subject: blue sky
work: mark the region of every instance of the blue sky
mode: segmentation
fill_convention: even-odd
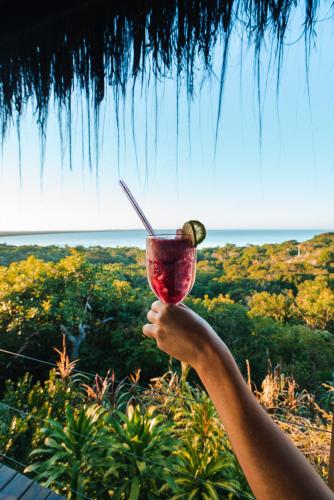
[[[252,50],[244,46],[241,73],[240,39],[233,39],[224,96],[217,150],[214,157],[214,137],[217,109],[218,84],[216,78],[206,81],[191,107],[190,133],[191,139],[189,147],[186,98],[182,93],[180,98],[179,146],[177,167],[175,81],[171,79],[158,86],[158,113],[157,150],[155,155],[154,87],[148,88],[147,97],[138,90],[135,101],[136,111],[136,139],[138,150],[138,167],[137,171],[131,132],[131,103],[127,102],[125,110],[125,134],[121,133],[119,172],[117,158],[117,139],[112,98],[107,99],[101,110],[101,120],[104,125],[100,146],[98,183],[95,172],[90,172],[87,163],[87,146],[85,137],[85,162],[81,154],[82,142],[79,111],[73,115],[73,171],[69,170],[67,160],[62,174],[57,122],[51,108],[48,129],[45,168],[41,190],[38,135],[29,109],[22,124],[22,188],[19,183],[17,134],[13,129],[4,146],[0,174],[0,230],[141,228],[141,224],[118,186],[119,175],[126,180],[155,228],[177,228],[187,219],[200,219],[209,228],[334,228],[334,72],[332,55],[328,47],[332,46],[333,29],[331,21],[319,24],[316,50],[312,51],[310,70],[310,107],[308,102],[305,72],[303,41],[286,47],[279,96],[276,92],[275,72],[270,72],[266,91],[267,57],[263,57],[263,130],[262,151],[260,155],[258,114]],[[297,27],[289,33],[289,42],[297,39],[301,31]],[[146,107],[147,111],[147,166],[145,155],[145,125]]]

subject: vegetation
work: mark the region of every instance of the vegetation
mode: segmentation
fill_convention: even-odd
[[[89,498],[150,499],[163,498],[183,499],[253,498],[210,399],[202,389],[188,382],[188,367],[184,366],[180,375],[171,371],[155,379],[143,392],[139,383],[139,373],[117,384],[112,376],[88,381],[75,372],[75,363],[70,363],[66,354],[62,353],[58,369],[51,370],[48,379],[42,384],[27,376],[15,383],[8,381],[0,404],[0,447],[3,453],[29,465],[24,472],[70,499]],[[260,391],[255,390],[256,397],[278,423],[291,437],[321,474],[326,478],[328,463],[329,432],[330,426],[330,413],[320,406],[306,390],[300,391],[294,380],[276,370],[267,374]]]
[[[30,247],[11,247],[3,244],[0,249],[0,348],[19,353],[23,358],[0,353],[1,382],[0,411],[0,451],[30,466],[28,473],[69,498],[146,498],[237,498],[250,492],[214,409],[194,373],[171,362],[141,331],[153,295],[148,287],[145,272],[145,253],[139,249]],[[196,283],[187,303],[209,321],[231,349],[250,386],[259,400],[292,438],[322,475],[326,478],[330,434],[315,431],[312,427],[317,426],[324,430],[330,429],[333,390],[334,332],[334,234],[324,234],[302,244],[292,241],[277,245],[252,246],[240,248],[230,245],[200,251]],[[41,358],[58,366],[54,369],[25,357]],[[94,379],[86,373],[98,373]]]
[[[150,340],[143,338],[141,328],[146,319],[146,312],[154,297],[147,284],[145,272],[145,253],[137,248],[92,248],[16,247],[1,245],[0,253],[0,346],[6,349],[50,361],[53,346],[61,347],[62,334],[66,335],[72,359],[80,358],[79,368],[105,374],[110,367],[122,378],[139,366],[142,370],[141,377],[145,381],[166,371],[168,366],[168,358],[156,349]],[[300,386],[317,393],[321,391],[321,384],[332,378],[334,351],[334,234],[327,233],[301,244],[291,241],[281,244],[243,247],[229,246],[200,250],[196,282],[188,303],[209,321],[233,351],[241,369],[245,372],[245,358],[251,362],[255,384],[260,384],[266,370],[268,358],[286,374],[294,376]],[[1,373],[14,369],[17,375],[22,376],[27,368],[39,378],[48,375],[44,367],[0,354]]]

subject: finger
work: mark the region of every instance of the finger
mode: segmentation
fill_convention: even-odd
[[[143,334],[147,337],[149,337],[155,339],[155,335],[154,326],[153,324],[145,324],[143,327]]]
[[[151,306],[151,309],[156,312],[159,312],[161,309],[163,305],[161,301],[157,300],[158,301],[153,302]]]
[[[155,323],[157,320],[159,316],[159,314],[158,313],[153,311],[154,310],[149,310],[147,314],[147,318],[151,323]]]

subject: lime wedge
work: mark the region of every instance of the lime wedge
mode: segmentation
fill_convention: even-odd
[[[193,246],[197,246],[199,244],[205,239],[206,235],[206,230],[204,225],[200,222],[196,220],[192,220],[185,223],[182,228],[182,233],[188,234],[190,235],[192,240]]]

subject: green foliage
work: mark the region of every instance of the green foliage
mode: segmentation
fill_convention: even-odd
[[[217,298],[211,299],[205,297],[204,300],[200,299],[195,299],[189,298],[187,304],[192,308],[212,325],[217,333],[229,347],[233,353],[242,371],[245,369],[245,361],[249,356],[251,347],[253,343],[253,324],[247,313],[247,309],[242,305],[231,303],[230,299],[222,296]],[[264,362],[267,358],[264,355]]]
[[[182,447],[177,456],[177,466],[182,475],[176,479],[176,487],[174,491],[182,491],[173,496],[174,499],[190,499],[217,500],[221,498],[238,498],[238,493],[239,485],[238,481],[233,478],[236,474],[236,470],[235,459],[230,452],[226,452],[223,445],[223,441],[219,441],[219,445],[222,446],[217,454],[209,446],[203,447],[201,441],[200,435],[196,435],[192,440],[185,439]],[[199,481],[194,481],[193,477],[197,477]],[[232,493],[230,495],[226,494],[227,490]]]
[[[146,281],[144,251],[133,248],[122,249],[94,247],[87,249],[79,247],[75,250],[52,247],[1,247],[3,261],[10,265],[0,268],[0,347],[51,361],[52,346],[61,344],[61,337],[65,332],[69,353],[80,358],[79,368],[104,374],[111,368],[122,378],[140,366],[144,382],[168,369],[168,357],[142,336],[142,326],[146,321],[146,312],[153,298]],[[316,330],[334,331],[333,271],[331,261],[334,246],[333,235],[325,234],[302,244],[292,241],[277,245],[238,247],[234,245],[199,251],[197,278],[192,295],[188,300],[189,305],[208,320],[231,349],[241,368],[245,373],[245,359],[249,359],[254,369],[254,382],[259,383],[269,355],[278,352],[283,370],[293,370],[300,384],[312,389],[330,377],[329,352],[331,348],[328,342],[320,342],[315,358],[325,363],[312,370],[314,377],[311,383],[306,368],[308,361],[303,354],[303,342],[308,344],[319,337],[318,332],[300,335],[301,346],[293,361],[287,349],[289,333],[281,334],[281,323],[291,326],[300,323]],[[10,358],[0,353],[0,367],[9,369],[18,376],[23,375],[28,365],[24,360]],[[261,322],[260,317],[272,318],[277,322],[268,324],[263,335],[257,329]],[[42,366],[35,366],[36,377],[43,379],[48,373]]]
[[[156,498],[169,498],[168,492],[173,481],[173,477],[168,469],[171,463],[170,456],[178,443],[172,436],[172,426],[163,415],[157,413],[153,406],[144,411],[138,406],[129,405],[126,414],[119,413],[111,419],[113,430],[111,437],[111,444],[113,451],[113,457],[119,468],[114,477],[114,488],[117,498],[124,498],[134,500],[141,498],[149,499]]]
[[[67,338],[77,339],[81,330],[85,330],[86,340],[81,347],[80,358],[86,369],[91,370],[114,368],[121,374],[127,373],[143,363],[143,356],[146,352],[151,353],[150,365],[153,369],[164,366],[165,357],[148,346],[148,341],[142,337],[141,328],[151,296],[142,270],[135,272],[130,268],[124,269],[121,264],[92,265],[80,253],[73,250],[71,254],[55,264],[41,261],[31,256],[26,260],[12,264],[7,268],[0,268],[0,325],[1,347],[14,351],[19,351],[48,360],[53,345],[59,345],[62,333],[66,332]],[[20,360],[15,362],[18,375],[24,373],[25,365]],[[141,285],[144,279],[146,288],[144,292],[136,288],[137,283]],[[9,359],[1,355],[0,360],[7,364]],[[40,375],[44,371],[40,367]]]
[[[39,382],[34,383],[28,375],[17,383],[10,382],[0,404],[1,449],[14,458],[29,464],[27,472],[44,484],[74,500],[87,496],[102,499],[112,498],[140,500],[160,499],[202,499],[252,497],[251,493],[231,448],[213,405],[205,392],[199,387],[193,387],[187,379],[189,368],[183,365],[181,376],[172,372],[154,380],[151,387],[133,404],[132,390],[125,384],[118,385],[119,395],[116,405],[111,404],[107,396],[109,380],[99,388],[106,387],[92,405],[91,392],[82,389],[82,382],[75,375],[63,379],[53,370],[43,388]],[[284,420],[304,424],[312,428],[311,418],[320,426],[327,430],[330,424],[330,414],[316,404],[313,398],[304,391],[299,392],[295,381],[275,373],[267,376],[260,391],[255,394],[259,400],[274,416],[284,414]],[[305,450],[321,474],[325,472],[329,454],[314,451],[315,438],[319,439],[319,433],[314,434],[312,430],[300,433],[298,428],[284,424],[293,439]],[[10,403],[18,408],[27,410],[27,414],[19,418],[5,410],[5,405]],[[330,435],[323,432],[321,449],[328,448]],[[90,387],[93,394],[97,392],[96,381]],[[138,374],[131,379],[135,385],[138,381]],[[123,399],[129,402],[124,408]]]
[[[32,377],[27,374],[15,383],[10,380],[6,382],[5,392],[0,404],[2,404],[3,411],[6,411],[4,421],[3,419],[4,426],[0,432],[0,446],[8,452],[13,453],[21,460],[25,462],[28,455],[28,446],[34,447],[40,445],[42,438],[39,419],[43,419],[51,417],[62,421],[65,409],[68,404],[75,404],[82,400],[82,392],[77,379],[75,385],[70,381],[65,381],[60,378],[54,370],[50,372],[49,377],[44,383],[38,382],[33,385]],[[6,409],[6,405],[24,412],[20,413],[11,409]]]
[[[239,493],[251,494],[214,409],[206,394],[187,380],[188,368],[184,366],[176,373],[170,370],[164,377],[157,377],[168,369],[168,357],[156,348],[155,343],[141,335],[147,310],[153,298],[146,281],[144,252],[138,249],[104,249],[99,247],[70,249],[1,246],[0,258],[0,347],[55,362],[54,344],[58,349],[57,369],[50,372],[32,362],[0,354],[0,368],[4,374],[10,373],[14,380],[2,383],[0,405],[0,449],[31,467],[45,483],[71,498],[80,498],[80,493],[97,498],[141,499],[166,498],[238,498]],[[267,245],[239,248],[234,245],[199,251],[197,282],[187,303],[210,323],[232,351],[246,376],[245,359],[250,363],[253,383],[260,389],[256,396],[274,415],[284,413],[286,418],[316,419],[317,425],[328,425],[333,389],[334,317],[333,272],[334,234],[325,234],[302,244],[292,241],[277,245]],[[289,430],[302,449],[307,449],[313,463],[323,475],[327,457],[313,452],[314,436],[294,434],[292,426]],[[76,373],[74,367],[101,374],[93,381]],[[137,388],[140,371],[143,384],[156,377],[144,393]],[[279,375],[263,377],[267,370],[268,358]],[[137,373],[129,382],[123,378],[137,369]],[[307,394],[306,389],[312,391],[317,399]],[[6,406],[18,408],[19,413]]]
[[[313,281],[306,281],[299,285],[296,300],[296,304],[299,313],[308,325],[313,328],[324,329],[333,329],[334,323],[334,292],[328,285],[328,280],[321,278],[319,278]]]
[[[160,402],[149,394],[142,394],[141,405],[132,406],[131,400],[124,411],[105,404],[105,399],[101,397],[98,404],[90,402],[91,394],[82,392],[80,380],[74,377],[70,383],[64,383],[64,379],[58,379],[58,397],[48,401],[47,410],[43,398],[20,419],[19,424],[16,415],[6,421],[5,405],[10,403],[10,397],[16,398],[16,407],[27,407],[27,393],[42,395],[40,383],[33,384],[28,376],[16,384],[10,383],[0,406],[2,450],[22,461],[31,462],[25,471],[40,482],[73,500],[80,499],[84,495],[96,498],[143,499],[196,498],[200,499],[217,498],[238,498],[238,493],[249,491],[212,404],[203,391],[190,385],[184,377],[179,383],[176,373],[171,376],[176,382],[175,390],[188,399],[177,400],[166,398]],[[16,432],[16,442],[25,446],[25,451],[12,445],[13,437],[10,427]],[[45,387],[51,387],[55,380],[55,372],[51,371]],[[123,383],[119,388],[126,399],[131,392]],[[96,391],[96,385],[91,387],[92,392]]]
[[[36,472],[38,480],[47,486],[51,486],[61,493],[66,493],[69,498],[80,498],[80,493],[100,498],[112,496],[135,500],[139,498],[158,498],[169,489],[169,484],[173,481],[168,470],[168,458],[178,443],[171,436],[171,425],[166,423],[163,416],[155,413],[154,407],[142,412],[139,407],[129,406],[126,414],[119,412],[108,415],[101,406],[92,405],[72,411],[70,407],[66,407],[64,426],[56,421],[48,419],[41,431],[45,439],[44,445],[31,453],[31,457],[36,460],[25,472]],[[64,484],[63,489],[59,487],[59,483]],[[79,495],[72,494],[74,489]],[[157,464],[161,463],[162,469]]]
[[[237,460],[232,452],[224,431],[216,413],[214,406],[205,392],[197,390],[186,384],[181,379],[182,394],[188,398],[174,408],[174,414],[173,418],[177,425],[177,434],[183,443],[175,453],[177,461],[177,468],[183,475],[176,479],[175,499],[202,499],[237,498],[240,491],[239,474]],[[194,482],[193,477],[199,478],[199,482]],[[236,492],[228,495],[225,491]]]
[[[97,495],[96,498],[100,498],[106,491],[105,481],[100,480],[104,477],[105,472],[111,466],[115,472],[118,466],[112,460],[107,448],[106,430],[103,426],[103,410],[99,405],[88,406],[73,411],[68,405],[65,410],[65,419],[64,426],[56,420],[46,419],[46,426],[41,428],[41,432],[44,437],[44,446],[33,450],[30,456],[39,459],[27,468],[25,472],[34,472],[37,480],[46,486],[52,486],[60,493],[67,494],[67,498],[75,500],[89,491]],[[65,485],[61,488],[59,484]]]
[[[288,292],[277,294],[271,294],[267,292],[259,292],[252,295],[248,304],[250,309],[249,314],[251,317],[264,316],[268,317],[280,322],[285,322],[293,317],[293,311],[292,307],[293,301],[293,295],[290,289]]]
[[[82,382],[86,380],[85,376],[74,372],[76,361],[70,362],[66,350],[66,345],[64,341],[62,351],[56,350],[59,356],[56,370],[51,370],[47,379],[43,384],[38,380],[35,384],[31,375],[27,373],[16,382],[10,380],[6,381],[4,394],[0,403],[0,413],[3,413],[2,424],[0,428],[0,446],[8,453],[14,453],[20,461],[26,462],[30,448],[38,447],[41,443],[43,438],[40,426],[40,421],[51,417],[63,421],[65,409],[68,405],[74,405],[80,403],[83,399]]]
[[[294,376],[301,386],[315,392],[321,391],[321,383],[329,379],[333,369],[334,340],[332,332],[313,330],[302,325],[281,325],[269,318],[254,318],[253,327],[252,342],[249,346],[248,358],[251,362],[253,378],[257,384],[266,369],[268,357],[274,365],[280,365],[283,372]]]
[[[332,374],[332,379],[327,382],[327,383],[322,384],[323,390],[323,394],[321,398],[321,402],[325,409],[329,412],[331,412],[333,408],[334,402],[334,370]]]

